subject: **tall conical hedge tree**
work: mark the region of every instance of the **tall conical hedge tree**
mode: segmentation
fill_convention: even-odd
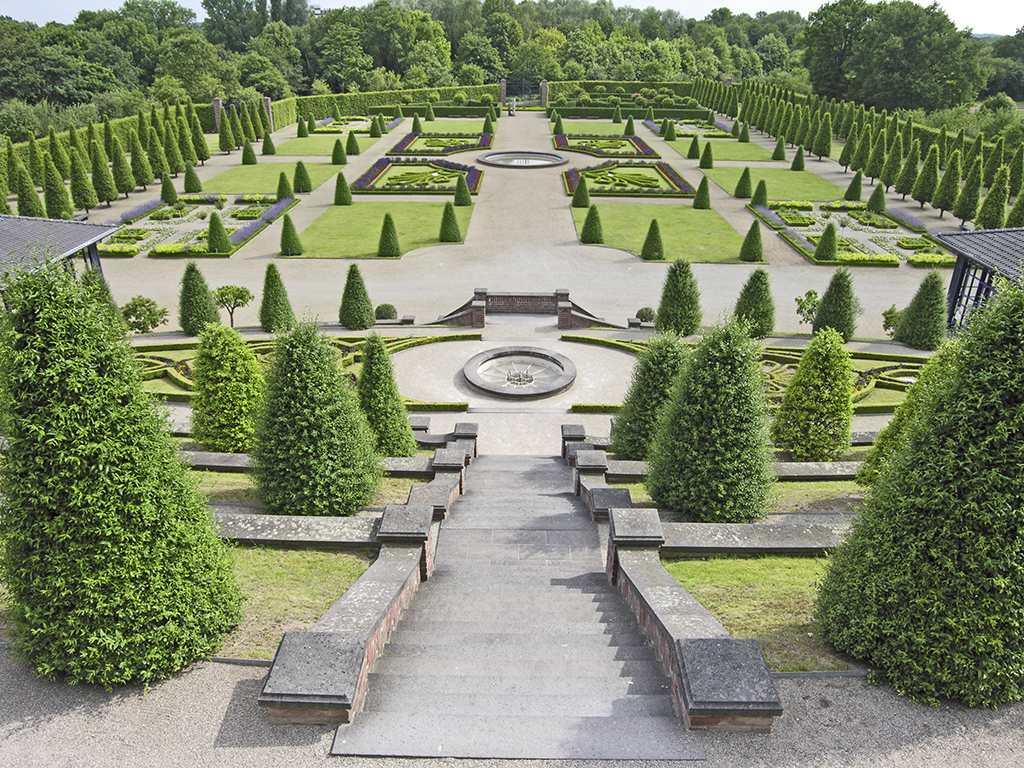
[[[276,201],[279,202],[286,199],[294,198],[294,192],[285,172],[280,171],[278,185],[276,195]]]
[[[70,159],[66,151],[62,142],[57,135],[52,125],[48,129],[48,150],[54,163],[64,179],[70,179]]]
[[[910,304],[901,314],[893,339],[916,349],[931,351],[937,349],[947,337],[947,302],[945,281],[938,271],[932,269],[924,279]]]
[[[1008,198],[1008,182],[1009,170],[1006,165],[1002,165],[997,172],[989,191],[981,205],[976,220],[976,229],[982,230],[987,229],[1001,229],[1004,225],[1006,214],[1006,205]]]
[[[243,106],[240,117],[243,130],[243,134],[244,140],[250,143],[256,141],[257,135],[250,116],[249,110]]]
[[[688,147],[687,156],[688,159],[699,159],[701,155],[700,145],[698,137],[694,135]]]
[[[929,149],[924,164],[915,179],[911,193],[912,198],[923,207],[925,203],[930,202],[938,184],[939,154],[938,149],[934,144]]]
[[[831,114],[826,113],[819,126],[813,141],[812,153],[818,156],[819,161],[825,157],[831,155],[833,130]]]
[[[580,242],[584,244],[603,244],[604,240],[603,233],[603,229],[598,209],[596,205],[591,205],[588,209],[587,215],[580,233]]]
[[[136,188],[141,186],[144,192],[147,186],[153,183],[154,179],[153,169],[145,152],[138,134],[133,129],[129,132],[131,168]]]
[[[178,118],[178,129],[177,129],[179,149],[186,166],[190,164],[194,165],[200,161],[191,138],[191,132],[188,124],[184,117]]]
[[[664,260],[666,255],[659,224],[657,219],[652,219],[641,250],[641,258],[645,260]]]
[[[452,201],[447,201],[444,206],[439,235],[440,242],[445,243],[456,243],[462,241],[462,235]]]
[[[92,181],[99,200],[108,204],[117,199],[119,194],[102,145],[95,141],[93,141],[90,148],[92,159]]]
[[[39,146],[33,134],[30,134],[29,139],[28,162],[27,168],[34,186],[41,188],[45,185],[45,164],[42,151]]]
[[[1006,228],[1017,228],[1024,227],[1024,194],[1020,194],[1017,198],[1007,217],[1005,224]]]
[[[390,357],[383,340],[378,334],[372,333],[367,338],[363,348],[363,366],[357,388],[360,407],[365,415],[375,439],[375,450],[380,456],[397,457],[410,457],[417,451],[417,444],[412,432],[407,413],[396,383]]]
[[[177,200],[177,193],[173,183],[169,175],[165,175],[161,182],[161,188],[160,199],[165,203],[172,206]]]
[[[613,110],[612,121],[613,124],[622,124],[622,119],[620,105],[616,104]]]
[[[289,214],[285,213],[284,218],[280,245],[281,247],[280,252],[282,256],[298,256],[303,254],[303,248],[299,236]]]
[[[276,340],[271,368],[266,377],[263,406],[257,421],[252,458],[258,493],[268,511],[274,514],[331,516],[350,515],[369,502],[380,485],[381,469],[378,457],[373,449],[373,436],[352,390],[337,363],[336,351],[312,324],[303,324]]]
[[[996,145],[986,152],[983,169],[983,186],[987,189],[992,187],[997,172],[1004,163],[1004,137],[1000,136],[996,141]]]
[[[840,651],[866,661],[898,691],[929,704],[950,698],[970,706],[994,706],[1024,698],[1021,674],[1024,640],[1019,621],[1024,612],[1024,586],[1018,554],[1024,542],[1019,516],[1024,496],[1024,474],[1014,470],[1024,459],[1021,440],[993,437],[1020,435],[1022,414],[1018,405],[1024,382],[1024,287],[1004,282],[960,333],[949,371],[923,393],[922,402],[867,497],[865,506],[842,545],[832,552],[815,602],[815,619],[825,638]]]
[[[845,348],[842,336],[834,329],[827,327],[816,333],[804,354],[786,391],[771,428],[771,436],[777,447],[791,452],[796,461],[836,461],[851,445],[851,436],[853,383],[850,373],[851,369],[850,354]]]
[[[332,164],[337,165],[346,165],[348,160],[343,143],[340,138],[335,140],[332,152]]]
[[[677,141],[677,134],[674,120],[669,119],[666,129],[663,136],[664,140],[668,142]]]
[[[674,332],[684,336],[692,335],[699,329],[702,318],[699,289],[689,263],[683,260],[676,260],[670,266],[666,276],[655,322],[656,329],[660,332]]]
[[[156,129],[150,127],[149,138],[147,149],[148,159],[155,177],[163,179],[170,175],[166,157],[158,136]]]
[[[353,204],[353,199],[351,190],[345,178],[343,173],[338,173],[336,179],[336,184],[334,201],[334,205],[348,206]]]
[[[805,170],[805,160],[803,146],[798,146],[796,154],[791,164],[791,170],[796,171],[801,171]]]
[[[242,143],[245,139],[244,129],[242,127],[238,111],[234,109],[229,109],[231,129],[236,148],[240,148]]]
[[[871,153],[863,172],[871,179],[872,184],[876,178],[881,176],[887,154],[887,148],[883,132],[877,140],[873,142]]]
[[[360,154],[360,149],[357,137],[352,131],[349,131],[346,142],[346,151],[347,155],[354,156]]]
[[[276,155],[276,148],[269,130],[264,132],[261,150],[261,154],[265,156],[271,156]]]
[[[981,187],[982,163],[981,158],[976,158],[956,199],[952,212],[955,217],[961,219],[961,224],[974,219],[977,214],[980,201]]]
[[[375,317],[372,303],[357,265],[352,263],[349,268],[339,311],[339,321],[342,326],[351,330],[362,330],[372,327],[375,321]]]
[[[193,113],[190,119],[190,131],[192,144],[196,157],[200,164],[205,165],[205,160],[210,158],[211,154],[207,142],[197,115]]]
[[[703,176],[699,184],[694,198],[693,205],[693,209],[709,210],[711,207],[710,190],[707,176]]]
[[[73,216],[73,209],[72,202],[63,178],[49,154],[44,152],[44,158],[46,178],[44,188],[44,200],[47,217],[53,219],[61,219],[70,220]]]
[[[385,258],[399,258],[401,255],[401,250],[394,221],[390,213],[385,213],[382,223],[381,233],[379,238],[378,247],[378,257]]]
[[[229,237],[218,212],[215,211],[210,214],[207,238],[207,248],[212,253],[230,253],[233,247]]]
[[[454,205],[457,207],[463,207],[472,205],[472,197],[464,174],[460,174],[457,178],[456,183],[456,188],[454,196]]]
[[[867,211],[875,213],[881,213],[885,211],[886,205],[885,190],[880,179],[874,188],[866,206]]]
[[[737,319],[748,323],[749,331],[752,338],[761,339],[765,338],[773,333],[775,326],[775,306],[771,291],[770,278],[766,270],[759,267],[752,272],[742,288],[733,314]]]
[[[761,366],[761,351],[742,325],[734,321],[718,326],[702,338],[680,371],[669,402],[664,407],[648,458],[647,490],[660,508],[684,511],[689,518],[706,522],[747,523],[764,516],[773,480],[767,435],[768,413]]]
[[[167,127],[164,144],[164,150],[169,170],[175,177],[184,170],[184,161],[177,140],[176,130],[172,122],[168,122]]]
[[[767,186],[765,179],[760,179],[756,187],[753,195],[751,199],[751,206],[759,205],[767,208],[768,203]]]
[[[260,327],[267,333],[280,333],[291,330],[296,324],[296,319],[277,267],[272,261],[266,268],[259,314]]]
[[[192,164],[187,164],[185,169],[184,190],[187,193],[198,193],[202,192],[202,185]]]
[[[194,386],[191,402],[191,423],[193,439],[205,450],[219,452],[247,452],[251,449],[256,419],[262,394],[263,378],[257,358],[238,332],[231,328],[218,324],[209,324],[202,329],[191,366]]]
[[[686,357],[686,348],[674,333],[655,334],[640,354],[633,368],[631,382],[620,409],[617,414],[612,431],[610,448],[620,459],[641,461],[646,460],[657,425],[659,412],[670,397],[675,378]]]
[[[750,198],[752,193],[751,175],[749,167],[744,167],[734,191],[734,197],[742,199]]]
[[[556,135],[560,135],[565,133],[563,123],[560,115],[555,120],[552,129],[552,133]]]
[[[856,150],[850,163],[850,170],[858,170],[865,171],[873,149],[873,144],[871,131],[866,129],[862,131]]]
[[[293,186],[294,192],[299,193],[308,193],[312,191],[312,182],[304,162],[300,160],[296,162],[294,171]]]
[[[912,193],[919,173],[920,165],[920,140],[915,140],[906,156],[901,172],[894,185],[894,191],[901,195],[901,199],[905,200],[907,195]]]
[[[4,410],[1,426],[6,442],[2,474],[4,509],[0,537],[5,543],[2,577],[11,600],[11,649],[41,675],[108,687],[131,683],[147,684],[168,676],[217,649],[223,636],[239,622],[241,597],[230,556],[168,432],[166,417],[153,399],[142,391],[140,370],[119,323],[111,322],[92,292],[61,268],[24,274],[5,284],[4,336],[6,351],[1,357]]]
[[[783,161],[786,159],[785,142],[784,136],[780,133],[775,148],[772,155],[772,160],[779,161]]]
[[[844,199],[850,201],[860,201],[862,197],[862,171],[857,171],[847,188],[844,195]]]
[[[835,224],[830,221],[826,226],[815,248],[814,258],[818,261],[833,261],[837,258],[838,252],[838,231]]]
[[[749,262],[763,261],[763,245],[759,220],[755,218],[743,240],[740,251],[739,256],[742,261]]]
[[[1018,197],[1024,185],[1024,142],[1018,146],[1009,163],[1009,193],[1010,199],[1014,199]]]
[[[902,160],[903,156],[901,144],[901,139],[898,134],[895,139],[895,143],[890,147],[881,171],[879,178],[885,188],[886,193],[892,185],[894,185],[900,174],[902,169]]]
[[[712,169],[714,165],[712,146],[710,140],[704,145],[699,162],[699,168],[704,169]]]
[[[624,130],[624,136],[635,136],[635,130],[634,123],[632,115],[629,115],[626,122]]]
[[[196,337],[207,323],[220,323],[219,311],[214,301],[211,292],[195,261],[189,261],[186,266],[181,283],[181,289],[179,299],[179,324],[186,335]]]
[[[946,169],[931,200],[931,205],[940,211],[940,219],[945,211],[953,209],[960,189],[960,154],[957,150],[952,152],[947,161]]]
[[[236,146],[234,135],[228,114],[227,109],[222,107],[220,117],[218,146],[221,151],[229,154]]]
[[[98,197],[86,170],[86,166],[80,151],[72,149],[70,153],[71,165],[71,175],[70,190],[74,208],[88,211],[98,205]]]
[[[838,163],[844,167],[844,172],[849,169],[854,156],[859,138],[859,129],[854,125],[849,136],[845,142]]]
[[[831,327],[839,333],[845,343],[852,339],[856,326],[856,316],[860,306],[854,294],[852,276],[848,269],[841,267],[835,271],[825,292],[822,297],[812,322],[812,329],[815,334],[824,328]]]
[[[369,132],[370,138],[379,138],[385,133],[385,125],[382,116],[378,115],[377,117],[371,119],[370,123]],[[352,143],[350,139],[348,143]]]
[[[246,138],[242,144],[242,165],[257,165],[257,157],[251,143]]]
[[[124,194],[126,198],[136,187],[134,175],[117,136],[112,137],[112,144],[114,148],[112,173],[117,191]]]
[[[572,200],[571,207],[576,208],[590,208],[590,198],[586,178],[581,175],[574,190]]]

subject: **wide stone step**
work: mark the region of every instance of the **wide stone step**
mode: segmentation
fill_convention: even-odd
[[[476,513],[464,513],[456,509],[444,523],[445,529],[479,528],[562,531],[593,531],[593,524],[589,518],[581,514],[577,515],[562,514],[548,509],[528,513],[521,511],[496,511],[502,508],[493,506],[489,510]]]
[[[506,697],[527,695],[560,696],[595,699],[615,699],[625,696],[667,696],[670,692],[670,680],[662,674],[639,675],[631,677],[616,676],[606,677],[539,677],[498,675],[487,677],[461,675],[457,674],[446,676],[371,672],[368,679],[370,695],[423,696],[446,694],[464,696],[474,695]]]
[[[399,621],[388,642],[389,647],[408,646],[432,646],[437,645],[488,648],[504,648],[510,646],[521,648],[563,647],[568,646],[591,652],[597,652],[603,649],[627,647],[648,647],[646,639],[639,631],[631,630],[608,633],[547,633],[547,625],[537,624],[517,632],[495,632],[478,624],[467,627],[465,631],[453,629],[446,625],[442,628],[424,628],[422,623]]]
[[[417,594],[445,590],[451,590],[469,594],[477,592],[520,593],[524,591],[542,591],[572,595],[618,595],[618,590],[609,583],[604,573],[580,573],[578,565],[561,573],[538,573],[537,568],[496,568],[483,564],[471,564],[463,561],[436,567],[429,581],[421,584]]]
[[[575,717],[670,717],[674,715],[672,700],[668,695],[628,695],[616,697],[586,697],[558,695],[540,695],[529,692],[515,695],[453,694],[445,690],[416,695],[394,692],[377,694],[371,689],[359,718],[366,712],[406,713],[417,716],[423,711],[435,715],[458,716],[481,715],[492,716]]]
[[[513,595],[477,594],[454,595],[443,593],[433,593],[418,596],[404,614],[409,618],[442,618],[446,616],[465,618],[486,623],[493,620],[502,621],[515,620],[539,623],[546,621],[604,621],[614,617],[626,617],[633,620],[633,615],[621,600],[604,600],[592,603],[579,595],[570,600],[556,594],[522,595],[518,604]]]
[[[578,622],[566,621],[537,623],[526,621],[485,622],[479,621],[454,621],[439,619],[433,616],[425,619],[410,615],[406,610],[399,623],[401,627],[443,638],[449,631],[454,635],[480,633],[492,633],[522,635],[533,635],[541,632],[551,636],[569,635],[574,636],[597,635],[615,635],[638,631],[636,623],[632,618],[601,622],[593,621]]]
[[[488,677],[507,676],[536,677],[541,676],[576,677],[612,677],[657,676],[661,674],[661,667],[654,661],[631,660],[622,661],[591,659],[575,660],[495,659],[441,659],[430,657],[411,658],[399,656],[390,652],[390,647],[386,647],[382,656],[374,663],[373,672],[382,674],[425,675]]]
[[[363,712],[352,724],[340,726],[336,735],[331,754],[355,756],[433,757],[559,760],[609,759],[630,760],[700,760],[705,758],[704,749],[675,717],[608,717],[450,716],[424,713],[414,718],[404,713]]]
[[[445,547],[454,545],[463,546],[471,546],[505,544],[548,546],[552,545],[597,548],[601,545],[596,531],[591,529],[583,530],[518,529],[514,528],[497,529],[489,528],[449,528],[446,523],[441,529],[438,540],[439,546]]]
[[[614,646],[575,642],[576,638],[566,636],[563,643],[462,643],[454,641],[450,644],[430,643],[389,642],[384,653],[389,659],[429,659],[459,663],[466,661],[528,661],[538,664],[556,664],[560,662],[599,662],[656,661],[653,649],[647,645],[638,644]]]

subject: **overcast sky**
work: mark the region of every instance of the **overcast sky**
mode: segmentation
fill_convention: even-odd
[[[1024,25],[1024,4],[1016,0],[947,0],[939,3],[959,28],[970,27],[978,34],[1011,34]],[[686,18],[702,18],[713,8],[726,7],[736,13],[747,13],[753,16],[759,11],[794,10],[805,16],[825,3],[820,0],[637,0],[633,2],[613,1],[616,6],[627,5],[642,8],[653,6],[660,9],[673,8]],[[51,21],[70,23],[81,9],[117,9],[123,0],[51,0],[13,8],[13,0],[4,0],[0,5],[0,14],[9,15],[16,19],[41,24]],[[368,0],[311,0],[309,5],[318,4],[324,8],[366,5]],[[204,16],[200,0],[178,0],[179,4],[194,9],[200,19]],[[922,5],[930,5],[926,0],[914,0]]]

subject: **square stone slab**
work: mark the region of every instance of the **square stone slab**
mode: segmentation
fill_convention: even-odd
[[[428,537],[431,523],[433,518],[433,506],[420,504],[422,505],[386,505],[377,536],[378,540],[399,541],[426,541]]]
[[[641,546],[660,547],[665,541],[663,528],[657,510],[648,508],[623,508],[615,507],[610,510],[610,535],[616,546]]]
[[[757,640],[729,638],[693,638],[677,640],[677,651],[681,666],[685,699],[689,716],[781,716],[782,708],[777,690],[770,676],[760,644]]]

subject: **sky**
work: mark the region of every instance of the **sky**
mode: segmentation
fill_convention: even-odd
[[[1007,0],[947,0],[939,3],[954,22],[958,28],[971,27],[976,34],[1014,34],[1017,29],[1024,26],[1024,3]],[[616,6],[629,5],[640,8],[652,6],[661,9],[674,9],[687,18],[702,18],[714,8],[725,7],[737,14],[747,13],[753,16],[759,11],[795,10],[806,16],[824,4],[824,0],[635,0],[631,2],[612,0]],[[13,0],[3,0],[0,4],[0,15],[8,15],[18,20],[43,24],[49,21],[71,23],[81,9],[117,9],[123,0],[52,0],[34,3],[15,10]],[[369,0],[309,0],[310,5],[318,4],[323,8],[366,5]],[[194,9],[199,19],[205,17],[200,0],[178,0],[179,4]],[[914,0],[922,5],[929,5],[928,0]]]

